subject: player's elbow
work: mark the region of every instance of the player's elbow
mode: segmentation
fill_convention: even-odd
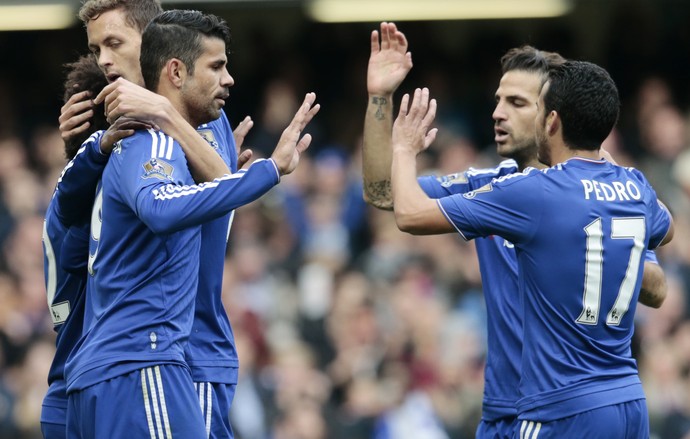
[[[394,209],[396,224],[400,231],[414,235],[419,235],[426,234],[424,227],[420,223],[416,214],[412,211],[406,211],[402,209]]]
[[[369,205],[378,209],[383,210],[392,211],[394,206],[392,200],[387,200],[379,198],[374,197],[369,193],[365,190],[363,193],[363,200]]]
[[[176,232],[182,229],[179,220],[172,215],[155,215],[150,212],[147,214],[143,214],[140,212],[139,218],[155,235],[164,235]]]

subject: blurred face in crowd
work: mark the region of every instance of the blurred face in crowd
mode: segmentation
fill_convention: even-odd
[[[534,157],[536,153],[536,148],[534,126],[537,113],[537,103],[542,82],[542,77],[539,73],[520,70],[512,70],[505,73],[500,80],[499,86],[495,94],[496,106],[492,116],[494,120],[495,139],[498,154],[503,157],[526,161]]]
[[[112,82],[121,77],[142,86],[144,83],[139,62],[140,51],[142,38],[139,31],[126,22],[124,9],[119,8],[105,12],[90,20],[86,26],[89,49],[95,57],[101,69],[107,78],[108,82]]]
[[[229,88],[234,84],[234,80],[227,70],[227,59],[225,42],[219,38],[207,37],[202,37],[203,52],[195,62],[193,72],[187,76],[181,88],[182,100],[186,106],[188,117],[198,125],[218,118],[229,94]]]

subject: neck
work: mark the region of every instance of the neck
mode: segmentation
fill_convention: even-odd
[[[556,155],[553,158],[554,163],[561,163],[569,159],[574,157],[578,157],[590,159],[597,160],[601,159],[601,153],[599,148],[595,150],[572,150],[566,148]]]
[[[539,161],[537,157],[531,157],[531,158],[524,160],[522,160],[518,161],[518,168],[521,172],[522,171],[526,168],[530,167],[539,169],[546,168],[547,166]]]

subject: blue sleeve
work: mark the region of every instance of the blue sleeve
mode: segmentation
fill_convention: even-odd
[[[653,250],[646,250],[645,255],[645,261],[643,262],[650,262],[658,265],[658,260],[656,254]]]
[[[439,199],[450,195],[466,193],[477,189],[489,183],[494,179],[517,172],[518,168],[517,163],[513,159],[502,161],[499,165],[493,168],[485,168],[483,169],[471,168],[464,172],[460,172],[439,177],[433,176],[422,176],[418,178],[418,183],[426,194],[433,199]]]
[[[65,167],[59,179],[53,196],[56,198],[56,213],[60,221],[67,226],[88,221],[90,216],[96,193],[96,187],[101,177],[109,156],[101,153],[100,148],[100,141],[104,131],[98,131],[91,136],[82,145],[73,159]]]
[[[671,215],[667,208],[659,202],[655,191],[649,182],[639,170],[633,168],[633,171],[643,183],[647,192],[646,197],[648,197],[649,212],[647,216],[648,225],[650,236],[648,247],[651,250],[659,246],[659,245],[669,231],[672,219]]]
[[[236,208],[254,201],[278,183],[280,179],[275,163],[271,160],[256,160],[249,169],[226,175],[211,182],[194,185],[181,147],[169,137],[152,133],[152,136],[166,137],[164,142],[160,140],[157,146],[142,144],[130,145],[123,149],[121,168],[122,172],[121,185],[124,200],[143,222],[155,233],[162,234],[175,232],[185,228],[199,225],[224,215]],[[138,136],[139,143],[144,143],[142,136]]]
[[[437,202],[444,215],[466,240],[493,235],[498,235],[514,243],[520,243],[529,240],[534,234],[537,228],[542,210],[540,200],[542,192],[541,188],[532,176],[522,173],[513,175],[510,179],[498,179],[476,190],[462,194],[456,194],[441,198]]]
[[[90,228],[88,223],[78,226],[71,226],[65,236],[60,249],[60,254],[61,268],[69,273],[86,277],[89,251]]]
[[[652,229],[649,244],[649,249],[653,249],[659,246],[670,229],[671,221],[671,215],[665,206],[661,205],[657,199],[652,204],[652,212],[650,216],[651,225]]]

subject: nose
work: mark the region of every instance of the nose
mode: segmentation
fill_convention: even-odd
[[[496,106],[492,114],[492,117],[494,121],[498,121],[507,119],[506,118],[505,111],[504,111],[502,103],[500,101],[496,103]]]
[[[97,62],[98,60],[98,64],[105,73],[106,67],[111,66],[113,62],[112,59],[110,52],[107,50],[101,50],[98,57]]]
[[[225,87],[230,87],[234,85],[234,79],[229,73],[227,69],[226,68],[223,75],[221,78],[221,85]]]

